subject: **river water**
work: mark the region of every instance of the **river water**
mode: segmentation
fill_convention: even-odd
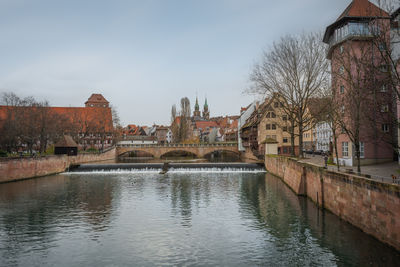
[[[64,174],[0,185],[0,266],[150,266],[167,265],[177,266],[351,266],[397,266],[400,262],[400,254],[394,250],[327,212],[323,212],[305,198],[296,196],[281,180],[268,174],[256,172],[197,173],[190,172],[159,174],[155,172],[129,173],[84,173]]]

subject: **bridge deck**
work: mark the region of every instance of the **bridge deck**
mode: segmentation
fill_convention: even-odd
[[[219,143],[215,144],[166,144],[162,145],[158,144],[121,144],[117,145],[117,154],[119,155],[123,154],[127,152],[138,150],[147,152],[158,158],[165,154],[169,152],[176,151],[184,151],[192,153],[199,157],[204,157],[206,154],[221,150],[230,151],[235,153],[239,153],[237,143]]]

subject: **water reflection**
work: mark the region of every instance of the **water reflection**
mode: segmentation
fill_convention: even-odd
[[[270,175],[249,173],[168,173],[164,175],[146,173],[104,174],[69,174],[0,185],[0,265],[43,266],[75,266],[84,265],[107,266],[111,265],[122,266],[132,265],[143,266],[166,265],[226,265],[230,266],[267,265],[281,266],[328,265],[362,266],[367,265],[394,266],[400,261],[400,254],[393,249],[379,242],[327,212],[323,212],[307,199],[297,196],[278,179]]]
[[[367,235],[360,230],[347,223],[342,221],[336,216],[329,212],[318,209],[315,204],[306,198],[295,195],[282,181],[271,175],[267,174],[265,179],[260,177],[255,180],[248,179],[242,180],[241,211],[244,218],[255,218],[253,227],[257,229],[264,229],[278,250],[283,265],[325,265],[329,262],[340,265],[353,266],[364,266],[368,265],[381,266],[396,266],[400,261],[400,254],[393,249],[379,242],[372,237]]]
[[[60,175],[52,177],[47,177],[0,185],[0,254],[2,258],[9,259],[18,258],[18,254],[32,253],[36,251],[44,252],[60,241],[59,230],[74,232],[76,228],[84,228],[94,239],[97,232],[105,231],[108,227],[112,210],[113,191],[117,189],[115,184],[106,179],[75,179],[69,176]]]

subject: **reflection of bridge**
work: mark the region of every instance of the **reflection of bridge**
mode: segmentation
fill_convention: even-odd
[[[139,151],[148,153],[152,155],[153,157],[158,158],[170,152],[180,152],[184,151],[195,155],[199,158],[202,158],[206,155],[218,151],[229,151],[234,153],[239,154],[238,147],[236,143],[219,143],[215,144],[167,144],[163,145],[153,144],[123,144],[117,145],[117,157],[125,153],[133,151]]]

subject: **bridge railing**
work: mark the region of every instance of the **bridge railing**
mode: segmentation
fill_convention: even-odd
[[[115,146],[120,147],[126,147],[133,148],[131,147],[144,148],[159,148],[163,147],[165,148],[172,147],[170,148],[185,147],[232,147],[236,147],[238,143],[216,143],[212,144],[162,144],[164,145],[158,144],[118,144]]]

